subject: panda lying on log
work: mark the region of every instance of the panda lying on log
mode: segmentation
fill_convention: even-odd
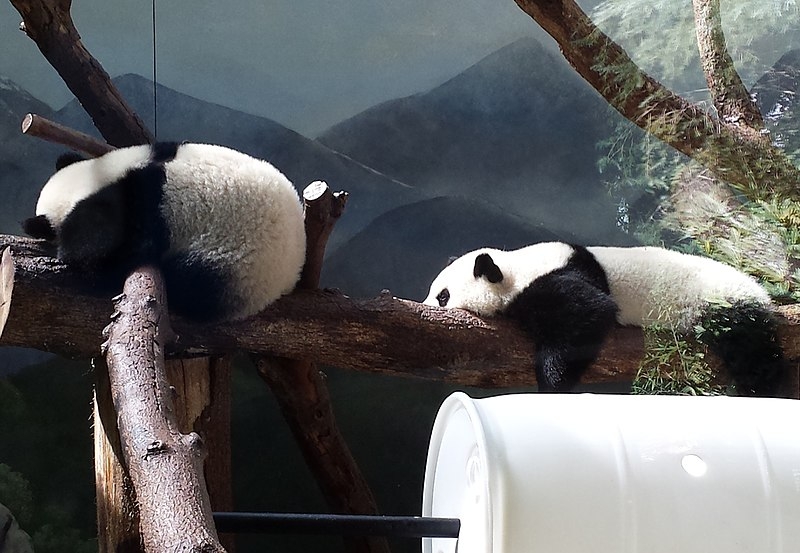
[[[767,293],[750,277],[729,266],[710,259],[654,247],[585,247],[556,242],[534,244],[511,252],[485,248],[468,253],[454,261],[436,277],[424,302],[428,305],[465,309],[482,316],[500,315],[514,320],[531,338],[535,345],[535,371],[540,391],[565,391],[574,387],[584,372],[596,359],[605,338],[617,323],[642,327],[654,324],[666,324],[680,332],[689,332],[698,323],[708,330],[699,336],[720,358],[729,371],[741,395],[771,396],[778,392],[785,374],[783,354],[777,338],[777,325]]]
[[[116,284],[142,263],[155,263],[163,270],[170,310],[198,322],[240,319],[257,313],[296,286],[304,261],[306,247],[302,205],[293,184],[271,164],[219,145],[162,143],[118,149],[96,158],[83,160],[74,154],[60,157],[56,172],[42,189],[36,208],[36,216],[23,222],[24,231],[32,237],[46,239],[57,244],[59,260],[86,268],[93,276],[94,284]]]

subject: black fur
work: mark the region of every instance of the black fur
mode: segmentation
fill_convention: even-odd
[[[176,156],[180,144],[176,142],[159,142],[152,145],[151,163],[164,164],[173,160]]]
[[[149,164],[144,167],[131,171],[120,180],[76,204],[60,226],[58,239],[59,257],[64,261],[102,270],[114,267],[128,272],[139,264],[157,261],[169,245],[168,226],[161,216],[159,207],[161,203],[165,174],[163,166]]]
[[[582,247],[574,246],[574,252],[565,266],[534,280],[512,301],[502,314],[517,322],[536,344],[535,359],[535,369],[539,390],[545,392],[565,391],[574,387],[590,364],[595,360],[606,337],[616,324],[617,305],[611,297],[605,272],[590,252]]]
[[[778,326],[774,315],[760,304],[744,301],[739,301],[730,306],[711,306],[699,322],[700,331],[697,337],[703,342],[722,360],[736,386],[737,395],[756,396],[774,396],[779,392],[786,374],[786,364],[777,336]]]
[[[232,276],[209,265],[190,255],[182,255],[168,258],[162,261],[161,266],[164,274],[170,310],[198,322],[211,322],[223,318],[232,308],[238,310],[243,303],[243,299],[222,294],[227,290],[226,283]]]
[[[473,276],[476,278],[485,277],[490,283],[497,283],[503,281],[503,276],[501,270],[494,262],[489,254],[484,253],[477,256],[475,262],[473,270]]]
[[[84,161],[86,158],[79,154],[75,152],[66,152],[58,157],[55,166],[57,171],[72,164],[80,161]]]
[[[56,232],[47,217],[43,215],[39,215],[34,217],[29,218],[22,222],[22,227],[25,233],[34,238],[52,241],[56,240]]]

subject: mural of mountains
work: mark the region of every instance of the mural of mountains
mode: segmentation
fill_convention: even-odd
[[[523,40],[504,48],[431,92],[383,104],[335,127],[315,142],[270,120],[200,100],[158,85],[158,139],[163,140],[192,140],[224,144],[271,161],[301,188],[313,180],[326,180],[334,190],[343,189],[351,193],[348,208],[333,235],[329,251],[333,251],[382,214],[399,206],[442,195],[456,195],[498,206],[527,219],[531,225],[548,227],[560,233],[574,233],[580,242],[618,243],[626,238],[614,228],[615,208],[606,198],[595,169],[595,140],[606,132],[607,107],[560,60],[533,40]],[[19,121],[27,110],[45,114],[70,127],[98,135],[76,100],[54,113],[20,88],[8,85],[0,88],[0,99],[13,108],[6,120],[0,120],[0,188],[11,201],[0,207],[0,232],[19,232],[18,222],[31,213],[38,191],[53,169],[41,160],[54,159],[63,148],[18,135]],[[114,80],[121,93],[153,129],[153,82],[135,75],[124,75]],[[345,135],[358,147],[347,147],[336,139]],[[439,217],[447,214],[432,212],[425,217]]]
[[[430,92],[383,103],[335,126],[318,137],[319,141],[390,176],[412,183],[436,195],[456,195],[483,199],[556,231],[576,233],[587,241],[610,243],[620,239],[615,226],[616,210],[605,193],[597,167],[597,141],[610,135],[611,124],[620,117],[558,55],[546,50],[536,39],[526,37],[498,51]]]

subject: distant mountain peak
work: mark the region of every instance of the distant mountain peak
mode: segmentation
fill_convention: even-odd
[[[29,95],[29,93],[9,78],[1,74],[0,75],[0,90],[3,90],[15,92],[21,94]]]

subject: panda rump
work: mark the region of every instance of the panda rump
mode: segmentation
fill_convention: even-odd
[[[239,319],[253,315],[296,286],[305,258],[305,235],[302,204],[292,183],[270,163],[215,144],[162,143],[116,149],[98,158],[77,161],[73,159],[59,160],[61,167],[43,186],[36,208],[36,216],[22,223],[27,234],[55,242],[60,260],[81,266],[92,274],[92,284],[120,283],[120,279],[141,263],[157,263],[164,273],[170,310],[200,322]]]

